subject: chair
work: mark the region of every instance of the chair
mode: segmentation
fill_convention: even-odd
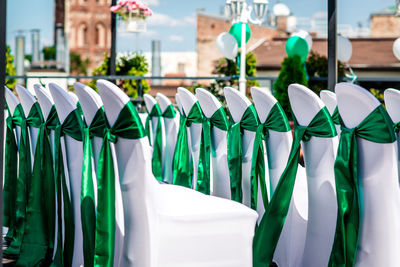
[[[323,103],[324,103],[328,110],[332,117],[334,115],[335,109],[337,112],[337,102],[336,95],[334,92],[327,90],[322,90],[320,93],[320,97]],[[340,125],[335,123],[335,127],[338,134],[339,137],[341,131],[340,126]]]
[[[357,137],[358,153],[358,179],[359,191],[363,193],[360,195],[361,209],[362,214],[360,224],[360,231],[355,266],[398,266],[400,259],[400,221],[400,201],[398,180],[397,153],[396,148],[397,144],[393,143],[376,143]],[[348,83],[341,83],[336,85],[335,90],[337,96],[339,112],[344,124],[348,128],[353,128],[357,126],[374,110],[382,104],[371,94],[366,90],[356,85]],[[385,93],[389,96],[390,93]]]
[[[227,130],[223,130],[216,127],[211,127],[211,142],[212,148],[215,153],[216,154],[212,153],[212,195],[225,198],[227,199],[231,199],[230,184],[230,180],[228,164],[227,157]],[[213,114],[219,109],[223,107],[216,97],[206,90],[201,88],[196,88],[196,97],[198,100],[205,116],[209,119],[213,116]]]
[[[74,85],[75,90],[80,102],[87,126],[91,124],[97,112],[103,105],[103,103],[99,95],[90,87],[78,82],[77,81]],[[116,172],[116,180],[115,193],[116,195],[115,199],[116,203],[116,216],[115,214],[116,222],[115,239],[114,246],[115,244],[114,265],[119,266],[121,260],[123,243],[124,229],[123,208],[121,192],[118,176]],[[98,167],[98,162],[99,156],[103,141],[103,138],[96,136],[92,137],[92,145],[95,170],[97,171]],[[93,176],[93,184],[95,188],[95,193],[96,203],[97,205],[97,180],[94,178],[97,176]],[[114,162],[115,168],[117,168],[117,164],[118,163]]]
[[[389,88],[391,89],[386,89],[384,92],[384,97],[386,109],[392,120],[397,125],[400,121],[400,109],[399,105],[400,101],[400,91],[396,89],[393,89]],[[398,128],[400,127],[395,127],[396,131],[397,143],[397,148],[399,152],[400,150],[400,142]],[[398,157],[398,166],[400,167],[400,157]],[[400,168],[399,169],[399,180],[400,178]]]
[[[288,213],[274,256],[274,261],[280,266],[299,266],[302,259],[306,229],[307,231],[308,210],[307,183],[305,169],[299,164],[296,181],[290,207]],[[273,193],[286,166],[290,152],[293,139],[291,132],[279,132],[269,130],[269,138],[266,145],[270,180],[270,197],[272,197]],[[272,108],[278,101],[269,93],[257,87],[252,87],[251,92],[257,112],[259,118],[261,122],[265,121]]]
[[[66,175],[66,180],[67,186],[71,200],[74,218],[75,229],[74,234],[74,246],[72,264],[74,266],[78,266],[83,265],[84,261],[83,256],[83,240],[81,222],[80,204],[81,184],[83,149],[83,142],[76,140],[70,136],[66,135],[62,137],[61,144]],[[64,122],[68,115],[76,109],[76,103],[72,98],[69,93],[54,83],[50,83],[49,86],[50,92],[54,101],[61,125]]]
[[[20,103],[18,99],[10,89],[5,86],[4,85],[5,91],[5,99],[8,106],[9,110],[12,116],[14,113],[15,109]],[[19,126],[15,126],[17,144],[19,144],[20,134],[21,134],[21,130]]]
[[[76,94],[71,91],[67,91],[69,95],[75,104],[77,104],[79,101],[79,99]]]
[[[325,266],[328,264],[335,234],[337,210],[337,204],[335,190],[335,184],[334,167],[335,155],[334,151],[336,147],[333,140],[338,137],[326,138],[316,137],[312,136],[309,142],[302,142],[302,147],[304,156],[307,175],[308,193],[308,220],[306,237],[303,257],[302,266]],[[297,84],[291,84],[288,89],[289,98],[294,115],[297,120],[299,125],[307,126],[321,109],[325,106],[319,97],[309,89],[304,86]]]
[[[243,202],[246,206],[251,206],[251,188],[250,177],[252,158],[254,139],[255,141],[256,132],[251,131],[244,129],[242,137],[242,180]],[[241,121],[242,117],[246,110],[252,103],[248,100],[246,96],[242,94],[237,90],[233,88],[229,87],[224,87],[224,93],[229,111],[232,117],[234,123]],[[257,211],[259,215],[259,221],[264,213],[265,209],[262,203],[263,203],[261,191],[261,186],[258,186],[258,192],[257,207]],[[269,185],[268,172],[266,171],[265,181],[267,186],[267,190],[269,191]]]
[[[173,158],[179,127],[179,113],[175,112],[175,118],[163,117],[165,126],[164,128],[165,146],[163,155],[163,174],[164,180],[168,183],[172,184],[173,178],[173,173],[172,166]],[[171,101],[164,95],[158,92],[156,98],[159,104],[162,114],[168,109],[166,108],[172,107]]]
[[[257,214],[253,211],[238,203],[220,198],[211,197],[183,187],[165,184],[159,184],[151,172],[151,151],[147,136],[137,139],[118,138],[115,147],[124,205],[125,230],[125,239],[121,266],[139,266],[143,267],[160,266],[176,267],[199,266],[237,267],[252,266],[252,241]],[[107,81],[99,80],[97,86],[105,108],[108,121],[110,126],[114,125],[123,107],[129,102],[129,98],[115,85]]]
[[[148,94],[144,94],[143,98],[144,98],[145,105],[148,113],[150,113],[154,105],[158,104],[155,98]],[[159,118],[155,117],[154,116],[151,120],[150,128],[151,136],[151,144],[153,144],[154,143],[155,135],[156,130],[158,121]],[[163,140],[163,144],[165,144],[165,140]],[[163,122],[162,123],[163,125]]]
[[[192,123],[191,126],[187,127],[188,131],[191,135],[188,135],[188,141],[190,150],[192,155],[193,163],[193,170],[192,185],[194,189],[196,188],[198,173],[199,156],[200,150],[200,143],[202,131],[202,125],[199,123]],[[194,104],[198,101],[194,95],[186,89],[182,87],[178,87],[179,99],[182,105],[182,109],[187,117]]]
[[[22,86],[18,84],[17,84],[15,88],[17,92],[21,102],[22,107],[24,111],[26,118],[29,114],[33,105],[37,102],[35,98],[27,89]],[[32,125],[29,126],[30,144],[31,142],[32,167],[33,165],[33,155],[35,154],[36,148],[37,138],[39,130],[39,128],[33,127]]]

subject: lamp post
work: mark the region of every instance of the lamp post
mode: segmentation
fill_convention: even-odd
[[[240,68],[239,87],[239,91],[244,94],[246,93],[246,36],[246,28],[248,23],[259,25],[263,22],[267,11],[268,5],[268,0],[253,0],[253,6],[247,5],[246,0],[226,0],[226,6],[232,21],[232,23],[240,22],[242,23],[241,30],[241,47]],[[252,20],[251,13],[253,9],[257,18]]]

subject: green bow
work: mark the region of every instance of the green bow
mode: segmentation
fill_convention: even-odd
[[[110,128],[106,129],[103,141],[102,149],[101,149],[98,162],[98,201],[96,223],[95,248],[95,266],[113,266],[115,233],[115,175],[110,142],[116,143],[118,137],[129,139],[138,139],[146,136],[138,114],[132,102],[128,102],[121,111],[114,125]]]
[[[92,162],[93,154],[91,140],[94,136],[103,138],[105,129],[107,128],[105,113],[102,106],[96,113],[89,127],[85,127],[84,131],[83,146],[83,162],[82,169],[81,192],[81,218],[83,237],[84,263],[85,266],[94,266],[95,235],[96,229],[96,215],[94,187],[92,174],[93,170]]]
[[[29,114],[26,118],[21,105],[17,105],[16,109],[15,109],[13,118],[14,124],[21,128],[20,143],[19,141],[18,175],[16,187],[15,214],[15,227],[13,230],[13,235],[9,247],[3,253],[7,255],[19,255],[21,251],[21,247],[25,231],[26,223],[26,213],[32,177],[32,168],[30,144],[29,133],[29,126],[39,128],[43,120],[41,114],[40,108],[38,103],[35,103],[31,108]]]
[[[334,124],[339,125],[340,125],[340,116],[338,110],[338,108],[337,105],[333,113],[332,112],[332,116],[331,116],[334,123]]]
[[[197,183],[195,186],[196,190],[205,194],[210,194],[210,148],[211,144],[210,135],[210,123],[204,116],[198,102],[196,102],[191,109],[187,117],[181,115],[181,122],[174,154],[173,163],[173,184],[184,186],[190,188],[192,187],[192,176],[193,170],[191,154],[188,146],[187,129],[193,123],[202,123],[202,130],[200,144],[199,162],[198,167]]]
[[[26,225],[24,237],[21,249],[21,254],[17,262],[17,266],[31,266],[44,265],[48,266],[52,260],[54,247],[56,198],[53,163],[53,159],[49,136],[51,124],[57,115],[55,107],[53,105],[45,122],[44,121],[39,107],[37,108],[39,116],[42,122],[39,129],[34,161],[32,178],[26,214]],[[43,192],[46,192],[46,198],[42,197]]]
[[[343,123],[340,125],[342,130],[335,164],[335,170],[336,190],[338,206],[338,214],[336,227],[335,238],[330,258],[329,266],[343,266],[350,267],[354,266],[359,237],[360,215],[360,201],[358,187],[358,171],[357,160],[358,158],[357,137],[377,143],[393,143],[396,139],[393,129],[393,123],[383,106],[380,105],[365,118],[357,127],[350,129],[345,127]]]
[[[267,189],[265,181],[265,173],[264,150],[262,141],[263,139],[263,125],[259,123],[257,113],[253,105],[250,105],[245,111],[240,121],[232,125],[228,133],[228,162],[231,185],[231,199],[242,203],[242,138],[243,130],[251,131],[256,133],[253,146],[250,177],[251,189],[251,208],[257,211],[257,204],[258,184],[260,183],[264,207],[266,208],[268,204],[268,200]]]
[[[13,120],[13,117],[7,105],[8,115],[6,122],[6,133],[5,150],[4,157],[5,155],[4,174],[3,204],[3,214],[4,226],[7,226],[9,229],[5,238],[9,240],[12,239],[13,234],[15,225],[15,215],[16,187],[18,176],[18,147],[14,130],[16,125]]]
[[[269,204],[266,209],[259,226],[256,231],[253,243],[253,266],[258,267],[269,267],[272,262],[273,256],[287,215],[291,200],[297,172],[301,141],[308,142],[312,136],[319,137],[330,138],[336,136],[336,130],[328,110],[324,107],[315,116],[308,126],[299,126],[295,118],[294,139],[292,145],[287,165],[281,177]]]
[[[167,118],[175,118],[176,114],[176,113],[172,104],[170,104],[164,111],[162,114],[162,117]]]
[[[55,266],[61,266],[58,264],[63,264],[63,266],[71,266],[72,262],[74,243],[74,218],[71,198],[68,191],[64,169],[63,156],[61,146],[61,136],[67,135],[78,141],[83,141],[83,132],[84,126],[80,112],[76,108],[68,115],[62,124],[59,123],[58,117],[54,117],[52,124],[55,131],[54,143],[55,159],[55,177],[58,212],[58,225],[57,248],[56,255],[53,264]],[[61,231],[62,227],[62,210],[63,208],[65,235],[64,243],[62,246],[62,235]]]
[[[210,124],[210,130],[214,127],[224,131],[228,131],[229,127],[229,124],[227,116],[223,107],[221,106],[218,110],[214,112],[214,113],[208,120]],[[216,152],[215,150],[217,145],[211,143],[211,148],[213,157],[216,157]]]
[[[150,122],[153,118],[157,117],[157,125],[155,133],[155,137],[153,147],[152,165],[152,169],[153,173],[157,180],[161,181],[163,180],[162,175],[162,162],[161,164],[162,158],[162,131],[161,118],[162,114],[159,105],[156,103],[148,115],[146,119],[145,126],[145,130],[149,140],[149,143],[152,144],[151,138],[150,127]]]
[[[400,121],[396,123],[395,122],[393,128],[395,133],[399,133],[400,131]]]

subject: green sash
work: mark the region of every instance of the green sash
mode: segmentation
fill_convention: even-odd
[[[151,135],[150,130],[150,122],[155,116],[157,119],[157,125],[155,133],[155,137],[153,147],[152,165],[152,169],[153,173],[157,180],[162,181],[162,145],[162,129],[161,118],[162,114],[158,104],[156,103],[148,114],[145,125],[145,130],[149,140],[150,145],[152,145]]]
[[[228,131],[229,129],[229,124],[227,116],[223,107],[221,106],[218,110],[214,112],[214,113],[209,119],[207,118],[210,124],[210,131],[214,127],[224,131]],[[216,150],[216,144],[212,144],[212,141],[211,143],[211,148],[213,157],[216,157],[216,153],[215,148]],[[211,134],[210,132],[210,136],[211,138]]]
[[[17,106],[14,112],[13,120],[15,124],[21,128],[21,133],[19,145],[19,156],[18,160],[19,164],[18,169],[18,175],[16,187],[15,220],[15,226],[10,246],[4,252],[5,255],[11,255],[15,256],[19,255],[21,251],[21,247],[25,231],[26,221],[26,212],[30,189],[32,174],[32,168],[30,144],[29,131],[29,126],[33,126],[39,128],[42,122],[42,118],[40,108],[38,103],[35,103],[31,108],[29,114],[26,118],[21,105]]]
[[[331,116],[334,123],[334,124],[339,125],[340,125],[340,116],[338,110],[338,108],[337,105],[333,113],[332,112],[332,116]]]
[[[165,110],[162,114],[162,117],[167,118],[175,118],[176,114],[176,113],[172,104],[170,104]]]
[[[242,192],[242,140],[243,130],[246,130],[256,132],[255,138],[253,146],[250,177],[251,189],[251,208],[257,211],[257,206],[258,184],[260,183],[263,202],[264,207],[266,208],[268,204],[268,197],[265,179],[265,173],[264,150],[262,141],[263,139],[263,125],[259,123],[257,113],[253,105],[250,105],[244,113],[240,121],[232,125],[228,133],[228,162],[231,185],[231,198],[236,201],[241,202],[243,197]]]
[[[55,133],[54,143],[55,157],[55,179],[57,200],[58,212],[58,225],[57,248],[56,255],[52,266],[71,266],[72,264],[73,251],[74,247],[74,218],[72,205],[72,201],[68,192],[64,168],[63,156],[61,146],[61,136],[67,135],[78,141],[83,141],[83,131],[84,127],[81,115],[77,108],[68,115],[63,124],[59,124],[58,117],[54,117],[53,122]],[[64,215],[64,237],[65,235],[64,244],[62,244],[62,208]]]
[[[56,110],[53,105],[46,121],[43,121],[43,117],[38,103],[34,103],[37,105],[38,115],[42,122],[39,129],[34,161],[33,171],[28,203],[26,211],[26,226],[21,250],[21,254],[17,262],[17,266],[36,266],[41,265],[47,266],[51,263],[54,249],[55,213],[55,188],[54,177],[53,160],[49,137],[49,124],[53,122],[53,117],[57,116]],[[44,199],[41,195],[45,192],[46,196]]]
[[[380,105],[365,118],[357,127],[350,129],[345,127],[343,123],[340,125],[342,130],[335,165],[335,170],[336,190],[338,206],[338,214],[336,227],[335,238],[330,258],[329,266],[341,266],[350,267],[354,266],[359,237],[360,217],[360,212],[361,200],[359,196],[358,181],[358,170],[357,162],[358,156],[357,137],[377,143],[393,143],[396,139],[393,129],[393,123],[383,106]]]
[[[116,143],[118,137],[128,139],[138,139],[146,136],[138,114],[132,102],[128,102],[121,111],[115,123],[110,129],[106,129],[104,137],[103,144],[99,157],[97,179],[98,177],[98,201],[96,223],[95,248],[95,266],[113,266],[115,233],[115,175],[110,142]]]
[[[95,235],[96,229],[96,215],[94,187],[92,174],[93,170],[92,162],[93,154],[91,140],[94,136],[103,138],[105,129],[107,128],[106,119],[103,106],[96,113],[89,127],[85,127],[84,131],[83,146],[83,162],[82,169],[81,192],[81,219],[83,236],[84,266],[94,266]]]
[[[6,239],[11,239],[13,235],[13,231],[15,226],[15,211],[16,191],[16,187],[18,176],[18,147],[14,130],[16,125],[13,121],[13,117],[7,105],[8,115],[6,122],[5,152],[4,154],[5,158],[4,170],[3,209],[4,226],[7,226],[9,229],[7,234]]]
[[[301,141],[308,142],[312,136],[328,138],[336,136],[336,130],[328,111],[325,106],[315,116],[308,126],[302,126],[297,124],[295,119],[295,125],[294,138],[287,165],[281,177],[269,204],[264,214],[259,226],[256,230],[255,237],[253,243],[253,267],[268,267],[272,262],[273,256],[287,215],[291,200],[296,177]]]
[[[199,162],[198,167],[197,183],[194,187],[196,190],[205,194],[210,194],[210,148],[211,144],[210,137],[210,123],[204,116],[198,102],[196,102],[191,109],[187,117],[183,116],[182,117],[177,140],[173,161],[173,184],[184,186],[190,188],[192,187],[192,173],[193,171],[191,154],[188,146],[187,129],[193,123],[202,123],[202,130],[200,144]]]

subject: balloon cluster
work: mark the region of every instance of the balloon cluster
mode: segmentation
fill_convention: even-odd
[[[309,51],[311,50],[312,44],[312,39],[309,33],[303,30],[302,30],[295,32],[287,41],[285,47],[286,52],[288,56],[288,57],[292,57],[296,55],[299,56],[302,62],[305,62],[308,56]]]
[[[221,33],[217,38],[216,43],[218,49],[223,56],[231,60],[234,60],[237,55],[238,51],[238,48],[242,46],[241,40],[242,34],[242,24],[243,23],[239,22],[238,23],[234,23],[231,27],[229,31],[229,33],[225,32]],[[246,43],[248,42],[251,36],[251,32],[250,28],[247,23],[246,26]]]
[[[398,38],[394,41],[393,46],[393,53],[398,60],[400,60],[400,38]]]

